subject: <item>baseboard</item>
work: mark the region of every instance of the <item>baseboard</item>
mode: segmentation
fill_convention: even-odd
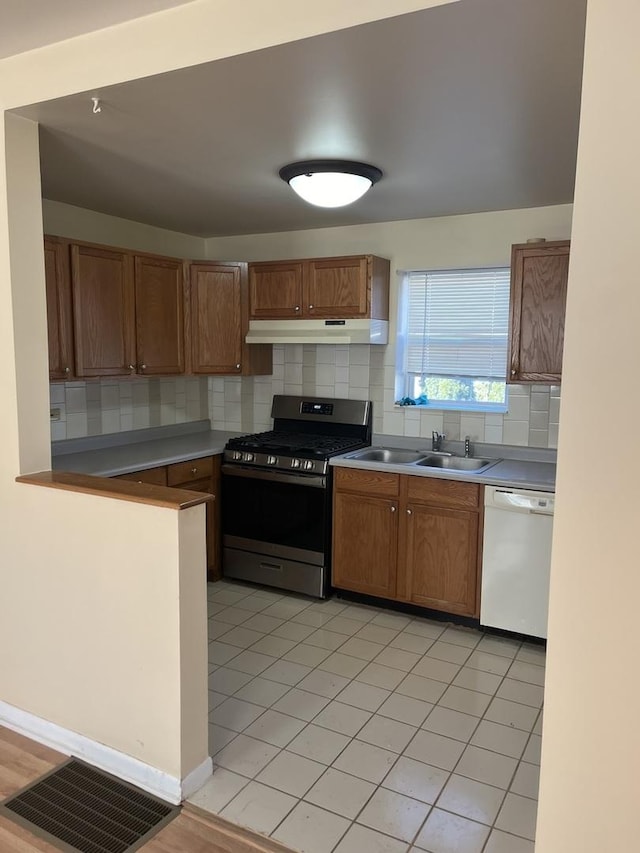
[[[208,757],[182,780],[117,750],[4,702],[0,700],[0,724],[29,738],[67,755],[81,758],[90,764],[141,788],[149,793],[176,805],[201,787],[212,772],[212,759]]]
[[[181,799],[184,800],[199,790],[212,775],[213,771],[213,763],[211,757],[207,757],[201,764],[192,771],[182,780],[181,789]]]

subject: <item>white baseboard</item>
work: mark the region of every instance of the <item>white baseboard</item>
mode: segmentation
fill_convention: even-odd
[[[0,724],[29,738],[65,754],[79,758],[94,766],[141,788],[151,794],[176,805],[200,788],[212,773],[212,759],[208,757],[182,780],[117,750],[4,702],[0,701]]]

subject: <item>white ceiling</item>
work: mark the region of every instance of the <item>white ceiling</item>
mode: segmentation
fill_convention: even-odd
[[[455,3],[153,77],[25,108],[19,112],[41,122],[42,193],[48,198],[199,236],[243,234],[426,217],[572,202],[577,142],[586,0],[463,0]],[[297,159],[337,157],[374,163],[385,176],[363,199],[347,209],[328,211],[306,205],[277,177],[280,166]],[[92,115],[90,94],[103,97],[102,113]]]
[[[0,0],[0,59],[15,54],[40,47],[170,8],[186,4],[193,0],[109,0],[103,3],[95,0],[21,0]]]

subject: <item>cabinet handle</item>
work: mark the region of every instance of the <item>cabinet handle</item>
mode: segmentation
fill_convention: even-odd
[[[143,363],[143,364],[140,365],[140,369],[143,370],[145,370],[147,366],[147,365]]]
[[[300,311],[300,306],[295,306],[295,311],[298,312]]]
[[[197,472],[197,467],[193,467],[191,470],[191,473],[195,475]]]
[[[397,509],[396,506],[392,505],[390,508],[391,512],[394,513],[395,513]]]
[[[70,367],[65,367],[64,370],[65,373],[68,374],[71,372]]]
[[[512,369],[511,370],[511,375],[514,376],[517,374],[517,370],[514,368]]]
[[[241,364],[239,363],[236,364],[236,369],[240,370],[241,368]]]
[[[408,516],[412,515],[412,511],[411,509],[407,509],[406,512]]]
[[[131,372],[134,372],[135,370],[135,366],[133,364],[129,364],[128,367]]]
[[[308,307],[310,308],[308,309],[313,309],[314,307],[313,303],[312,305],[311,303]]]

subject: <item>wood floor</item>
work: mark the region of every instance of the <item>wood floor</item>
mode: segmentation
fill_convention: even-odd
[[[148,853],[289,853],[286,848],[273,841],[240,829],[195,807],[187,805],[177,818],[140,849]],[[24,787],[32,781],[65,761],[67,757],[0,726],[0,801]],[[0,853],[59,853],[59,849],[37,838],[11,821],[0,818]]]

